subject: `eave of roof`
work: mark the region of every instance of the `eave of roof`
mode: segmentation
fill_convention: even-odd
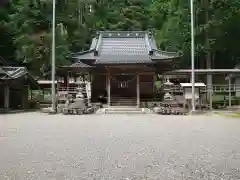
[[[159,60],[163,59],[161,60],[167,59],[165,60],[170,59],[174,59],[179,58],[183,55],[178,52],[172,52],[164,51],[156,49],[153,49],[153,55],[151,57],[152,60]]]
[[[81,62],[78,62],[74,63],[68,66],[61,66],[63,67],[76,68],[92,68],[92,66],[85,64]]]
[[[85,64],[84,63],[79,61],[79,62],[74,63],[70,65],[62,66],[58,67],[57,70],[57,74],[61,75],[62,73],[62,75],[68,73],[70,70],[73,74],[75,72],[80,73],[84,73],[92,71],[92,68],[93,70],[94,66],[92,66]]]
[[[3,66],[2,69],[5,73],[4,75],[0,77],[1,80],[14,80],[22,77],[27,76],[28,79],[32,88],[37,89],[39,88],[39,86],[37,82],[30,74],[25,67],[15,67],[7,66]]]

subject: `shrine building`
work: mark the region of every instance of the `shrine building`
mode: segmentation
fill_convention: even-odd
[[[125,106],[125,105],[140,106],[141,101],[151,101],[155,95],[155,85],[157,74],[162,74],[166,71],[172,70],[173,65],[175,60],[181,56],[176,52],[167,52],[159,50],[157,47],[155,39],[153,35],[150,31],[99,31],[92,40],[91,47],[86,51],[73,54],[72,59],[74,59],[74,63],[72,65],[59,68],[57,75],[61,77],[63,80],[62,86],[70,87],[69,79],[76,81],[79,76],[86,75],[91,82],[91,101],[96,102],[99,96],[105,96],[108,106],[120,105]]]

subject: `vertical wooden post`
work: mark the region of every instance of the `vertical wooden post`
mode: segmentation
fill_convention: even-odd
[[[184,99],[184,102],[183,107],[185,111],[186,109],[186,107],[187,101],[188,100]]]
[[[10,95],[9,97],[10,93],[9,86],[7,83],[4,87],[4,107],[7,112],[9,108],[9,99]]]
[[[92,73],[89,73],[89,80],[92,84]]]
[[[110,81],[111,83],[110,78],[110,74],[107,75],[107,78],[108,82],[107,80],[108,84],[107,82],[108,90],[108,105],[110,108],[111,104],[111,86]]]
[[[26,101],[27,96],[26,91],[26,87],[24,84],[21,90],[22,92],[21,91],[22,95],[22,109],[24,109],[25,111],[26,107],[26,103],[27,99]]]
[[[200,88],[198,89],[199,93],[199,103],[198,101],[199,106],[199,110],[202,110],[202,97]]]
[[[67,80],[66,78],[67,84],[66,83],[67,87],[67,93],[69,93],[69,86],[70,82],[69,84],[70,77],[69,74],[70,74],[69,70],[67,74]]]
[[[213,105],[213,88],[212,83],[207,85],[208,86],[207,90],[208,88],[208,93],[210,106],[210,110],[214,109],[213,108],[212,103]]]
[[[32,89],[31,88],[30,91],[30,95],[32,101],[33,95]]]
[[[140,92],[139,79],[139,74],[137,74],[137,82],[136,86],[137,96],[137,107],[140,107]]]
[[[155,73],[153,73],[153,92],[155,92],[155,89],[156,77]]]
[[[229,75],[229,107],[231,107],[232,103],[231,90],[231,77]]]
[[[85,82],[85,74],[82,74],[82,80],[84,84]]]

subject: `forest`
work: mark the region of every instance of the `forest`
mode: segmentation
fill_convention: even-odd
[[[67,64],[71,62],[68,57],[70,53],[77,52],[88,49],[92,38],[98,30],[151,30],[155,35],[158,46],[162,50],[183,52],[184,56],[177,63],[177,68],[190,68],[191,41],[190,22],[190,4],[189,0],[56,0],[56,61],[57,65]],[[1,0],[0,15],[0,56],[10,64],[25,66],[36,76],[42,76],[46,75],[50,72],[51,62],[51,43],[52,13],[52,0]],[[240,37],[240,0],[194,0],[195,34],[195,41],[196,53],[195,51],[196,68],[233,68],[236,64],[240,62],[240,52],[238,48]]]

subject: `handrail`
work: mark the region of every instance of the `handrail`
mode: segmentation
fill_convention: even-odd
[[[78,88],[80,87],[58,87],[57,90],[59,92],[79,92]],[[84,87],[83,86],[81,92],[86,92],[86,88]]]
[[[204,87],[199,90],[202,92],[208,92],[212,90],[214,92],[229,92],[229,86],[227,85],[213,85],[212,88],[208,86]],[[163,90],[167,91],[176,92],[183,92],[183,88],[179,85],[173,85],[173,86],[166,88],[167,87],[163,87]],[[77,89],[80,87],[58,87],[57,90],[60,91],[67,91],[76,92],[80,91]],[[240,85],[234,85],[236,84],[233,85],[232,84],[230,88],[231,92],[240,92]],[[81,87],[83,91],[86,91],[85,87]],[[147,84],[148,82],[141,82],[141,83],[145,84],[145,83]],[[149,83],[150,85],[150,82]]]
[[[207,85],[207,86],[200,89],[201,92],[208,92],[212,90],[214,92],[229,92],[229,90],[232,92],[240,92],[240,85],[233,84],[232,86],[231,84],[230,90],[228,85],[212,85],[212,87]],[[183,92],[183,88],[179,85],[173,85],[173,86],[166,88],[162,88],[167,91],[178,92]]]

